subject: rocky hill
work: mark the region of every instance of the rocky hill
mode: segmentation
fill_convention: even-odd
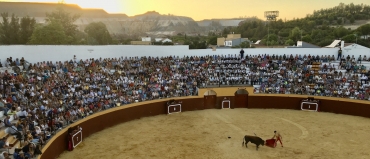
[[[9,15],[14,14],[19,17],[29,16],[35,18],[38,23],[45,23],[45,17],[46,13],[50,13],[58,7],[63,7],[64,9],[72,14],[79,14],[80,18],[75,22],[79,27],[79,29],[83,31],[86,26],[90,23],[100,21],[106,24],[110,33],[123,35],[136,36],[150,35],[154,36],[175,35],[179,33],[190,35],[206,34],[210,31],[215,30],[221,30],[226,27],[233,26],[238,26],[239,23],[246,19],[215,19],[199,21],[194,21],[192,18],[183,16],[165,15],[159,14],[158,12],[152,11],[143,14],[130,17],[124,14],[110,14],[101,9],[83,9],[77,5],[71,5],[51,3],[37,3],[15,2],[0,2],[0,12],[8,12]]]

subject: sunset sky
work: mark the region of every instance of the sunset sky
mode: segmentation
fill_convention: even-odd
[[[187,16],[192,18],[195,20],[199,20],[217,18],[236,18],[242,16],[256,16],[262,19],[264,11],[271,11],[276,10],[280,11],[280,18],[289,20],[295,17],[304,17],[308,14],[312,14],[313,10],[318,10],[322,8],[328,8],[336,6],[341,2],[348,4],[352,2],[355,4],[365,4],[370,5],[370,0],[343,0],[339,1],[335,0],[311,0],[307,1],[295,0],[65,0],[66,3],[71,4],[77,4],[83,8],[101,8],[110,13],[123,13],[129,16],[133,16],[138,14],[142,14],[148,11],[156,11],[162,14],[172,14],[182,16]],[[0,1],[25,2],[49,2],[56,3],[59,1],[57,0],[1,0]]]

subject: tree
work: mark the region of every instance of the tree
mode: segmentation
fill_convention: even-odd
[[[50,13],[46,13],[46,21],[49,22],[56,22],[63,26],[62,27],[66,36],[68,36],[72,37],[71,41],[67,42],[71,44],[79,40],[75,37],[77,30],[78,32],[78,26],[73,23],[81,16],[77,14],[72,15],[64,10],[61,6],[54,11]]]
[[[9,40],[10,44],[19,44],[20,31],[19,18],[17,17],[13,14],[12,15],[11,20],[9,24],[9,29],[7,30],[10,34],[11,35]]]
[[[212,36],[208,39],[208,43],[212,45],[217,45],[217,36]]]
[[[292,46],[296,43],[291,39],[287,39],[289,40],[286,40],[285,45]]]
[[[250,48],[250,43],[247,41],[242,42],[239,46],[241,47],[239,48]]]
[[[302,37],[302,41],[310,43],[312,42],[312,39],[310,35],[306,35]]]
[[[30,39],[29,44],[44,45],[58,45],[67,44],[70,40],[71,42],[72,37],[65,34],[63,26],[60,22],[56,21],[52,21],[50,22],[46,26],[42,26],[40,25],[36,27]]]
[[[364,37],[365,35],[365,39],[367,39],[368,35],[370,35],[370,24],[366,24],[364,25],[363,25],[358,28],[357,29],[358,33],[359,31]]]
[[[0,43],[5,44],[11,44],[10,40],[11,36],[9,29],[10,31],[10,24],[8,16],[8,13],[1,13],[2,21],[2,23],[0,23],[1,32],[0,37]]]
[[[349,33],[349,32],[350,31],[342,26],[339,27],[334,29],[334,36],[337,38],[341,38]]]
[[[85,33],[87,33],[89,39],[91,38],[95,39],[98,43],[100,45],[106,45],[112,42],[112,39],[109,33],[105,24],[101,22],[93,22],[89,24],[88,25],[85,29]]]
[[[23,17],[20,21],[20,34],[19,43],[22,44],[27,44],[27,43],[32,35],[36,24],[36,20],[27,16],[28,17]]]
[[[348,43],[355,43],[356,41],[356,35],[352,34],[348,34],[350,35],[347,35],[343,37],[342,36],[342,40],[343,40]]]
[[[157,41],[153,42],[153,45],[162,45],[162,42],[155,42]]]
[[[9,21],[8,13],[3,13],[1,14],[3,21],[4,22],[0,23],[0,27],[2,32],[0,34],[0,43],[11,45],[9,44],[26,44],[28,41],[33,32],[34,27],[36,23],[36,20],[27,16],[20,19],[17,17],[13,13]]]
[[[250,48],[250,43],[247,41],[245,41],[239,44],[240,45],[232,46],[232,48]]]
[[[354,16],[351,16],[350,21],[350,22],[352,25],[355,21]]]
[[[338,18],[337,20],[337,24],[340,25],[341,25],[343,21],[342,18]]]
[[[323,47],[331,44],[333,40],[331,39],[333,38],[327,38],[325,39],[324,39],[317,43],[317,45]]]
[[[167,42],[162,43],[162,45],[175,45],[171,42],[165,41]]]
[[[291,30],[289,37],[291,39],[294,41],[297,41],[301,39],[301,34],[302,34],[301,30],[297,27],[295,27],[295,28]]]

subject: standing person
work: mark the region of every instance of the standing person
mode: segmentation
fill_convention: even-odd
[[[337,60],[341,60],[342,54],[342,50],[341,47],[338,51],[338,55]]]
[[[74,129],[70,128],[68,130],[68,149],[69,151],[73,151],[74,148],[72,143],[73,137],[72,139],[73,134],[73,130]]]
[[[281,142],[282,138],[282,137],[280,133],[276,131],[274,131],[274,137],[273,135],[272,139],[276,139],[275,142],[276,144],[278,140],[283,148],[282,140]]]
[[[245,58],[244,57],[244,50],[242,48],[240,52],[241,59]]]

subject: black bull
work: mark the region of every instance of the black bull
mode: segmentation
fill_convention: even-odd
[[[242,146],[244,146],[244,140],[245,142],[245,146],[247,147],[248,142],[254,143],[256,146],[256,150],[258,150],[259,146],[260,145],[264,146],[265,142],[264,140],[259,137],[253,136],[245,135],[243,141]]]

